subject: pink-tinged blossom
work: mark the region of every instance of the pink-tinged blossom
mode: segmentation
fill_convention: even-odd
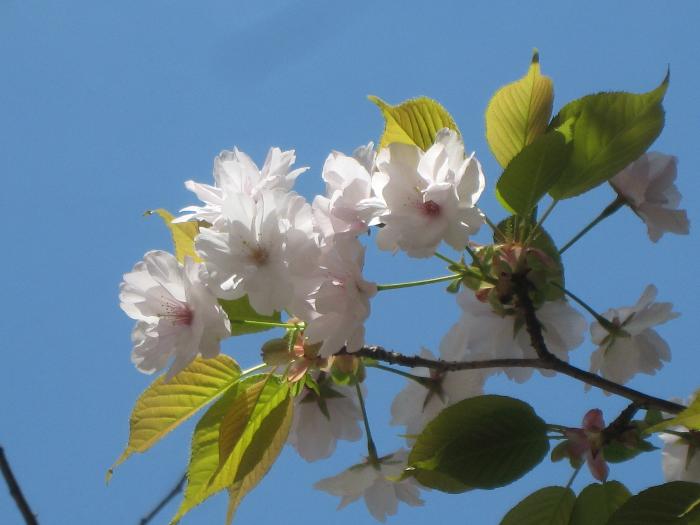
[[[425,153],[416,146],[397,143],[391,144],[379,153],[376,160],[378,172],[372,177],[375,194],[383,199],[386,209],[379,219],[384,225],[375,238],[380,249],[392,251],[403,250],[411,257],[430,257],[443,240],[456,249],[462,252],[470,235],[476,232],[482,223],[480,212],[476,207],[476,202],[484,188],[484,177],[479,162],[473,154],[465,159],[463,144],[455,132],[446,129],[439,132],[433,145]]]
[[[653,374],[663,366],[663,361],[670,361],[670,348],[652,327],[678,317],[678,313],[672,311],[672,303],[654,303],[657,292],[656,286],[648,285],[635,306],[610,309],[601,316],[611,322],[614,328],[611,332],[596,321],[591,326],[592,340],[598,347],[591,356],[590,371],[599,373],[604,377],[623,385],[638,373]]]
[[[611,185],[641,219],[646,223],[649,238],[656,243],[665,232],[680,234],[689,234],[689,223],[686,210],[677,209],[681,199],[681,195],[674,183],[677,175],[677,157],[654,152],[650,152],[643,155],[638,159],[630,164],[610,180]]]
[[[231,335],[228,318],[218,303],[216,298],[202,282],[201,275],[205,270],[202,265],[186,257],[184,266],[171,254],[161,251],[151,251],[146,253],[143,260],[136,264],[131,272],[126,274],[120,288],[120,306],[128,316],[137,321],[132,334],[133,348],[132,361],[140,371],[150,374],[163,369],[172,361],[166,377],[170,378],[183,369],[199,354],[209,359],[219,354],[221,340]]]
[[[313,258],[317,247],[313,231],[309,231],[311,223],[310,206],[298,195],[273,192],[262,192],[257,200],[243,194],[229,196],[222,205],[224,219],[216,223],[210,228],[202,228],[195,242],[197,252],[204,260],[210,276],[210,283],[217,296],[226,299],[237,299],[247,294],[253,309],[262,314],[271,314],[288,308],[294,299],[294,274],[296,269],[303,265],[314,264]]]
[[[321,480],[314,485],[315,488],[341,498],[338,510],[363,497],[367,508],[372,516],[380,522],[385,522],[387,516],[396,515],[399,501],[403,501],[410,506],[421,506],[425,503],[420,498],[418,487],[412,478],[397,481],[406,466],[408,452],[402,449],[395,453],[379,459],[379,465],[373,465],[369,461],[354,466],[336,476]]]
[[[318,277],[305,280],[313,287],[308,293],[306,303],[310,307],[303,311],[299,308],[293,312],[307,322],[305,335],[311,343],[321,343],[320,356],[327,357],[339,351],[344,347],[350,352],[358,351],[364,344],[364,323],[370,313],[370,300],[377,292],[376,284],[365,280],[362,275],[364,260],[364,249],[356,238],[337,239],[331,246],[326,246],[318,261]]]
[[[358,441],[363,434],[359,424],[362,420],[362,414],[356,402],[357,396],[354,387],[327,384],[331,382],[327,381],[320,389],[320,395],[307,387],[303,393],[296,398],[293,421],[288,440],[305,460],[314,461],[328,457],[335,451],[337,440]]]
[[[213,224],[221,220],[223,203],[230,197],[243,194],[257,201],[265,191],[280,190],[285,193],[291,189],[297,176],[309,168],[290,169],[295,160],[295,151],[281,151],[278,147],[269,150],[262,169],[259,169],[249,156],[234,147],[233,151],[225,150],[216,157],[214,163],[214,186],[188,181],[184,184],[204,203],[204,206],[189,206],[180,211],[187,212],[173,222],[200,220]]]
[[[510,358],[537,358],[524,325],[516,331],[513,315],[503,316],[493,311],[490,304],[479,301],[471,290],[465,289],[458,296],[458,301],[463,311],[461,318],[450,330],[442,340],[440,350],[441,356],[450,356],[454,359],[480,360]],[[583,343],[586,322],[582,315],[563,299],[544,303],[537,311],[537,316],[543,327],[544,339],[549,351],[561,359],[568,362],[568,353]],[[509,378],[522,383],[532,376],[532,368],[507,368],[503,370]],[[543,375],[551,375],[552,371],[540,370]]]
[[[391,425],[406,425],[406,435],[409,443],[413,441],[412,437],[420,433],[426,425],[433,419],[445,408],[465,399],[483,394],[483,388],[486,376],[482,370],[469,370],[449,372],[442,372],[420,367],[412,369],[411,373],[427,380],[425,385],[409,379],[406,385],[393,400],[391,407]],[[429,359],[435,359],[434,355],[424,347],[421,351],[421,357]],[[445,359],[451,359],[450,357],[440,356]]]
[[[603,482],[607,479],[609,468],[604,458],[602,449],[603,441],[603,431],[605,428],[605,424],[601,410],[597,409],[592,409],[585,414],[582,423],[582,428],[569,428],[564,432],[568,440],[568,452],[570,457],[580,460],[585,459],[591,473],[596,480]]]
[[[314,214],[319,230],[325,238],[329,239],[335,235],[358,235],[367,231],[368,227],[375,222],[377,217],[383,209],[383,202],[374,196],[372,189],[372,175],[374,163],[373,143],[356,150],[352,157],[336,152],[331,153],[324,164],[322,177],[326,184],[326,196],[317,196],[313,202]]]

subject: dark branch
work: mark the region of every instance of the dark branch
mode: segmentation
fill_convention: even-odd
[[[139,521],[139,525],[145,525],[151,521],[170,501],[182,491],[187,478],[185,472],[178,482],[164,498],[145,516]]]
[[[7,483],[10,493],[13,498],[27,525],[38,525],[37,519],[24,496],[22,491],[13,473],[5,455],[4,450],[0,445],[0,469]]]
[[[348,353],[344,348],[336,355],[352,355],[412,368],[423,367],[441,371],[452,371],[497,368],[529,368],[553,370],[588,384],[632,400],[640,409],[656,408],[663,411],[676,414],[685,409],[683,405],[652,396],[606,379],[593,373],[582,370],[553,356],[546,359],[535,358],[531,359],[522,358],[463,361],[449,361],[438,359],[428,359],[417,355],[411,356],[388,350],[380,346],[366,346],[356,352]]]

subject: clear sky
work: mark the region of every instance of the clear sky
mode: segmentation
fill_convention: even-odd
[[[323,190],[319,175],[324,159],[333,148],[346,152],[379,136],[383,120],[365,95],[373,93],[393,103],[420,94],[439,99],[456,118],[468,149],[476,151],[483,164],[489,185],[480,205],[491,215],[500,215],[492,190],[500,172],[484,141],[483,110],[495,89],[525,73],[533,46],[540,49],[543,71],[555,80],[555,109],[569,100],[599,90],[645,91],[657,85],[670,64],[672,77],[666,101],[667,127],[652,149],[680,156],[679,186],[691,219],[691,236],[648,241],[644,225],[627,209],[607,221],[565,255],[568,286],[598,309],[633,304],[649,282],[658,285],[660,300],[672,301],[683,316],[659,329],[670,344],[675,359],[656,377],[636,377],[631,385],[661,396],[687,397],[698,385],[698,233],[700,201],[700,45],[696,33],[700,7],[697,1],[588,1],[416,2],[230,1],[187,2],[175,0],[71,1],[3,0],[0,4],[0,200],[5,220],[0,305],[0,440],[42,524],[135,524],[180,476],[187,462],[190,424],[176,431],[146,455],[131,458],[105,487],[104,474],[126,442],[131,405],[152,379],[135,371],[129,360],[131,321],[119,310],[117,294],[121,276],[151,248],[169,249],[169,237],[157,218],[143,218],[143,210],[164,207],[174,211],[194,201],[182,184],[188,179],[210,182],[213,156],[236,145],[261,163],[269,146],[297,149],[298,163],[312,168],[298,180],[297,189],[309,198]],[[368,523],[371,519],[361,503],[336,514],[336,499],[312,489],[311,484],[358,461],[365,448],[359,443],[342,443],[333,459],[307,465],[288,447],[265,481],[241,504],[237,523]],[[434,350],[459,313],[453,298],[439,286],[382,293],[373,303],[367,341],[411,354],[425,346]],[[402,508],[393,523],[455,522],[495,525],[508,507],[538,487],[567,483],[569,467],[547,462],[508,489],[451,496],[427,492],[423,509]],[[549,422],[576,426],[587,409],[600,406],[611,420],[626,403],[583,388],[568,378],[536,379],[521,387],[499,378],[488,383],[488,392],[523,396]],[[388,408],[402,381],[373,373],[368,384],[368,408],[381,454],[400,446],[400,428],[388,427]],[[382,283],[444,274],[440,261],[414,261],[368,249],[366,277]],[[587,197],[563,203],[551,217],[549,229],[563,243],[612,199],[611,189],[602,187]],[[636,491],[661,481],[660,455],[652,452],[629,465],[613,466],[611,475]],[[191,513],[182,524],[224,523],[226,497],[214,498]],[[245,364],[255,361],[262,338],[229,340],[224,349]],[[0,490],[0,524],[23,523],[3,486]],[[574,353],[573,362],[587,368],[592,346],[588,342]],[[170,505],[154,523],[166,524],[176,506]],[[587,472],[575,482],[578,489],[592,480]]]

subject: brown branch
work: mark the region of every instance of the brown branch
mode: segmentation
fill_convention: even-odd
[[[356,352],[348,353],[344,348],[336,355],[352,355],[412,368],[423,367],[441,371],[452,371],[497,368],[529,368],[553,370],[588,384],[631,400],[641,408],[656,408],[663,411],[676,414],[685,409],[683,405],[652,396],[606,379],[593,373],[582,370],[553,356],[545,359],[537,358],[531,359],[519,358],[466,361],[448,361],[440,359],[428,359],[417,355],[411,356],[388,350],[380,346],[366,346]]]
[[[170,501],[182,491],[187,478],[186,473],[185,473],[167,495],[145,516],[139,521],[139,525],[145,525],[151,521]]]
[[[7,483],[10,493],[14,500],[27,525],[38,525],[37,519],[24,496],[22,491],[15,477],[4,453],[4,449],[0,445],[0,469]]]

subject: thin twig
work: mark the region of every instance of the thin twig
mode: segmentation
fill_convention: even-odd
[[[139,525],[145,525],[151,521],[170,501],[182,491],[187,478],[186,477],[186,473],[182,475],[182,476],[178,482],[164,498],[145,516],[139,521]]]
[[[0,445],[0,469],[7,483],[10,493],[14,500],[27,525],[39,525],[35,515],[32,511],[14,475],[4,452],[4,450]]]

